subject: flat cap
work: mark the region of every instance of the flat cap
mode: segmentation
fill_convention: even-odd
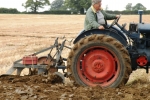
[[[99,2],[101,2],[101,0],[91,0],[92,4],[93,5]]]

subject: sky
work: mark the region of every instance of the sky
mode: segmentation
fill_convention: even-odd
[[[112,11],[117,10],[121,10],[119,11],[125,10],[125,6],[129,3],[132,3],[132,6],[134,6],[138,3],[144,4],[142,5],[144,6],[148,9],[146,10],[150,10],[150,0],[102,0],[102,8],[105,9],[107,4],[108,8],[108,10],[114,10]],[[27,10],[21,5],[27,1],[28,0],[0,0],[0,9],[1,7],[8,8],[15,8],[19,11],[23,11]],[[47,10],[50,8],[46,7],[46,8],[48,8],[43,10]],[[50,0],[50,2],[54,1],[55,0]]]

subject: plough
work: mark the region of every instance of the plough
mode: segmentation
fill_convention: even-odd
[[[66,68],[65,63],[67,60],[67,59],[62,57],[61,54],[62,56],[62,49],[63,51],[64,47],[70,49],[72,49],[68,46],[65,46],[65,44],[66,40],[63,41],[62,44],[58,43],[58,39],[60,38],[56,38],[56,39],[53,45],[47,48],[40,51],[27,56],[25,56],[21,59],[18,60],[13,63],[13,66],[3,75],[9,75],[13,74],[14,71],[16,71],[16,74],[19,75],[20,75],[23,70],[23,69],[28,68],[29,70],[29,75],[43,74],[47,74],[49,73],[60,76],[63,80],[64,83],[64,76],[67,76],[68,73],[66,72],[65,71]],[[38,58],[37,55],[44,52],[48,51],[48,50],[50,51],[47,56],[43,56]],[[54,53],[52,57],[52,52],[55,48],[55,55]],[[57,71],[61,68],[63,73]],[[71,39],[70,43],[72,41]]]

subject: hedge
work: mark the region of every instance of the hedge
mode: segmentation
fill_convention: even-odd
[[[7,9],[9,8],[0,8],[0,13],[5,13],[16,14],[20,12],[16,9],[14,8]]]
[[[36,14],[78,14],[78,12],[77,11],[73,11],[61,10],[49,10],[51,11],[37,12]],[[0,13],[5,13],[16,14],[20,13],[25,14],[34,14],[36,13],[30,12],[19,12],[17,9],[13,8],[8,8],[10,9],[6,8],[0,8]],[[105,11],[111,14],[118,14],[131,15],[132,14],[137,15],[138,13],[138,11],[129,11],[126,10],[122,11]],[[150,10],[145,10],[147,11],[143,11],[143,14],[150,14]]]

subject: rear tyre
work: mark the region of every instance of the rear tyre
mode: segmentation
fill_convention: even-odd
[[[91,35],[82,39],[77,43],[74,46],[69,54],[67,64],[68,64],[67,67],[68,72],[72,73],[70,77],[70,79],[75,81],[76,82],[80,85],[85,86],[96,86],[98,85],[102,87],[118,87],[123,85],[126,84],[129,78],[129,76],[131,72],[131,63],[129,55],[127,50],[126,49],[120,42],[113,38],[109,36],[105,35]]]

